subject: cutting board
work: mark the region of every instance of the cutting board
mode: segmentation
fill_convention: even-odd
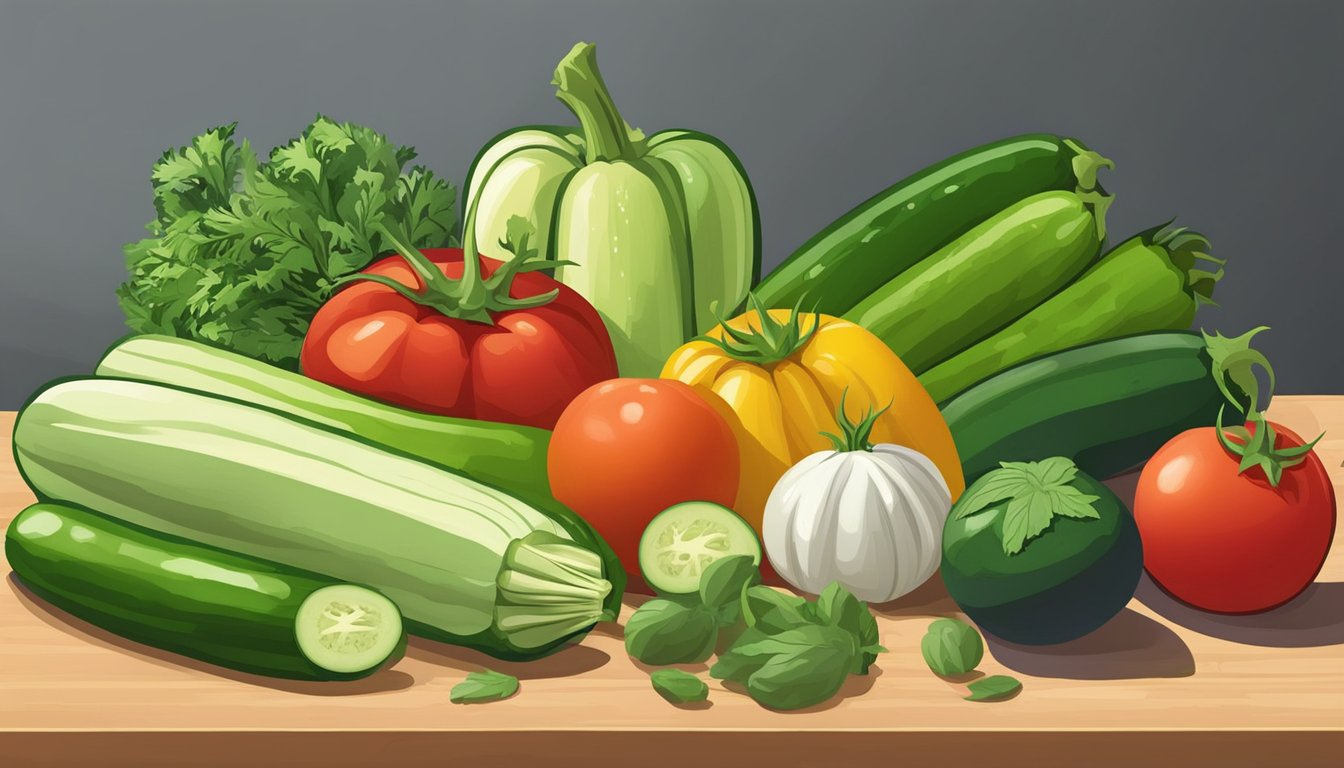
[[[315,684],[278,681],[229,671],[127,642],[47,606],[0,570],[0,765],[220,766],[443,765],[830,765],[846,758],[890,765],[910,760],[1004,766],[1168,764],[1297,766],[1344,765],[1344,534],[1337,529],[1335,547],[1316,585],[1286,607],[1251,618],[1203,614],[1175,603],[1145,579],[1129,608],[1097,632],[1073,643],[1038,650],[992,643],[981,671],[1015,675],[1025,686],[1012,700],[993,703],[964,702],[965,686],[932,676],[922,661],[918,643],[932,617],[957,615],[937,577],[907,598],[877,610],[885,653],[869,676],[851,678],[834,701],[795,713],[772,713],[712,680],[709,702],[684,709],[668,704],[651,689],[647,670],[626,657],[619,625],[601,625],[580,644],[539,662],[506,663],[450,646],[413,640],[404,661],[361,682]],[[1344,397],[1277,397],[1270,416],[1308,437],[1327,431],[1317,450],[1332,474],[1337,495],[1344,484]],[[509,701],[470,706],[450,704],[448,691],[468,673],[484,666],[521,677],[521,693]],[[33,500],[7,451],[0,459],[0,526]],[[0,412],[0,434],[10,434],[14,414]],[[704,665],[683,667],[707,677]],[[641,600],[629,598],[625,615]]]

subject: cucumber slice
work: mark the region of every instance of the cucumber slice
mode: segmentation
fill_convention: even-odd
[[[320,588],[308,596],[299,607],[295,620],[295,632],[300,650],[315,665],[335,673],[353,673],[373,669],[386,662],[398,647],[403,636],[401,616],[395,605],[385,597],[369,589],[349,584],[340,584]]]
[[[639,565],[646,582],[661,594],[690,594],[698,591],[701,574],[712,562],[730,555],[752,555],[756,564],[760,565],[762,550],[757,534],[739,515],[729,508],[710,502],[686,502],[670,507],[657,515],[643,531],[639,548]]]

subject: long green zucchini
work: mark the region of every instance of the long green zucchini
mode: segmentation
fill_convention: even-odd
[[[945,401],[978,382],[1023,361],[1084,344],[1141,333],[1190,328],[1198,305],[1209,302],[1216,283],[1223,276],[1222,261],[1208,255],[1209,243],[1203,236],[1180,229],[1154,228],[1117,246],[1074,282],[1013,323],[920,375],[920,381],[938,403]],[[1215,272],[1204,269],[1205,262],[1215,265]]]
[[[943,406],[942,412],[953,435],[968,483],[998,466],[1001,461],[1036,461],[1055,456],[1071,458],[1084,472],[1097,477],[1109,477],[1139,466],[1167,441],[1186,429],[1212,425],[1224,400],[1217,381],[1225,378],[1227,354],[1249,348],[1249,333],[1212,352],[1202,336],[1191,332],[1162,332],[1100,342],[1045,356],[1009,369],[965,391]]]
[[[418,413],[371,400],[250,358],[193,341],[157,335],[133,336],[110,348],[96,368],[96,375],[162,383],[265,407],[299,417],[461,472],[534,501],[551,498],[546,467],[549,432],[535,428]]]
[[[1104,213],[1109,197],[1081,196],[1073,192],[1052,191],[1035,195],[1013,204],[874,291],[844,316],[878,335],[916,375],[959,352],[1030,311],[1085,270],[1097,258],[1104,235]]]
[[[1089,192],[1097,189],[1096,171],[1113,163],[1074,140],[1046,134],[1030,134],[982,145],[947,159],[897,183],[854,208],[804,244],[758,284],[753,293],[768,307],[801,307],[839,316],[849,311],[876,287],[883,285],[977,225],[1020,200],[1042,192],[1057,190]]]
[[[24,510],[10,523],[5,542],[5,557],[29,590],[68,613],[131,640],[240,671],[293,679],[340,680],[364,677],[400,657],[407,644],[399,612],[388,599],[371,590],[153,533],[84,510],[41,502]]]
[[[14,450],[21,473],[41,499],[73,503],[158,532],[378,589],[398,605],[412,632],[510,659],[542,655],[619,611],[619,592],[611,582],[620,567],[577,538],[565,524],[518,498],[470,478],[271,411],[159,385],[112,379],[75,379],[50,386],[21,411],[14,432]]]

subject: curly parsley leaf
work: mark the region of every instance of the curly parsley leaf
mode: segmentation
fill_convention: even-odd
[[[1037,462],[1002,462],[1000,469],[992,471],[976,482],[957,503],[954,513],[955,519],[961,519],[984,511],[1001,502],[1007,501],[1001,525],[1001,534],[1005,554],[1011,555],[1020,552],[1028,541],[1046,531],[1056,515],[1080,519],[1099,519],[1099,514],[1092,505],[1099,497],[1084,493],[1072,484],[1078,474],[1078,469],[1071,460],[1060,456]]]
[[[371,129],[319,116],[297,139],[275,149],[265,162],[258,162],[247,141],[235,141],[236,123],[215,128],[193,139],[190,145],[166,152],[150,171],[156,217],[147,226],[149,237],[123,247],[129,279],[116,291],[129,328],[140,333],[159,333],[207,342],[274,364],[297,369],[299,350],[310,320],[339,278],[361,269],[390,247],[379,233],[382,226],[401,233],[419,249],[454,244],[456,191],[451,184],[418,166],[403,174],[403,167],[415,157],[414,149],[395,146]]]

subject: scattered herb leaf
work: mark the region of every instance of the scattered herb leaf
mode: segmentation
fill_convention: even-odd
[[[849,675],[860,652],[857,639],[839,627],[825,624],[806,624],[774,635],[768,635],[756,628],[749,629],[719,660],[710,670],[711,676],[744,685],[752,698],[763,706],[783,710],[803,708],[825,701],[835,695]]]
[[[656,665],[703,662],[712,655],[717,638],[717,625],[714,613],[700,605],[691,605],[659,597],[642,604],[627,621],[625,629],[625,647],[630,656],[646,664]]]
[[[860,645],[861,654],[855,658],[852,674],[866,674],[877,654],[886,650],[879,643],[877,623],[867,606],[837,582],[833,582],[819,596],[815,604],[818,618],[825,623],[841,628],[851,634]]]
[[[815,613],[806,599],[762,585],[747,587],[743,593],[741,602],[743,617],[748,627],[758,627],[763,631],[782,631],[794,626],[812,621],[815,617]]]
[[[725,609],[726,613],[721,614],[728,624],[736,621],[740,595],[744,589],[760,580],[759,569],[750,555],[736,555],[719,559],[708,566],[701,577],[698,593],[703,606],[714,610]]]
[[[698,677],[684,671],[673,669],[660,669],[651,673],[650,677],[653,688],[668,701],[674,703],[690,703],[704,701],[708,698],[708,685]]]
[[[450,694],[450,700],[454,703],[484,703],[506,699],[514,695],[519,690],[519,680],[513,676],[488,670],[469,673],[464,681],[453,687]]]
[[[970,694],[964,698],[969,701],[989,701],[1002,699],[1020,690],[1022,686],[1021,682],[1012,677],[1004,675],[993,675],[968,683]]]
[[[984,646],[980,635],[974,628],[959,620],[944,617],[931,623],[921,642],[921,651],[926,663],[934,673],[946,677],[964,674],[973,670],[983,658]]]

